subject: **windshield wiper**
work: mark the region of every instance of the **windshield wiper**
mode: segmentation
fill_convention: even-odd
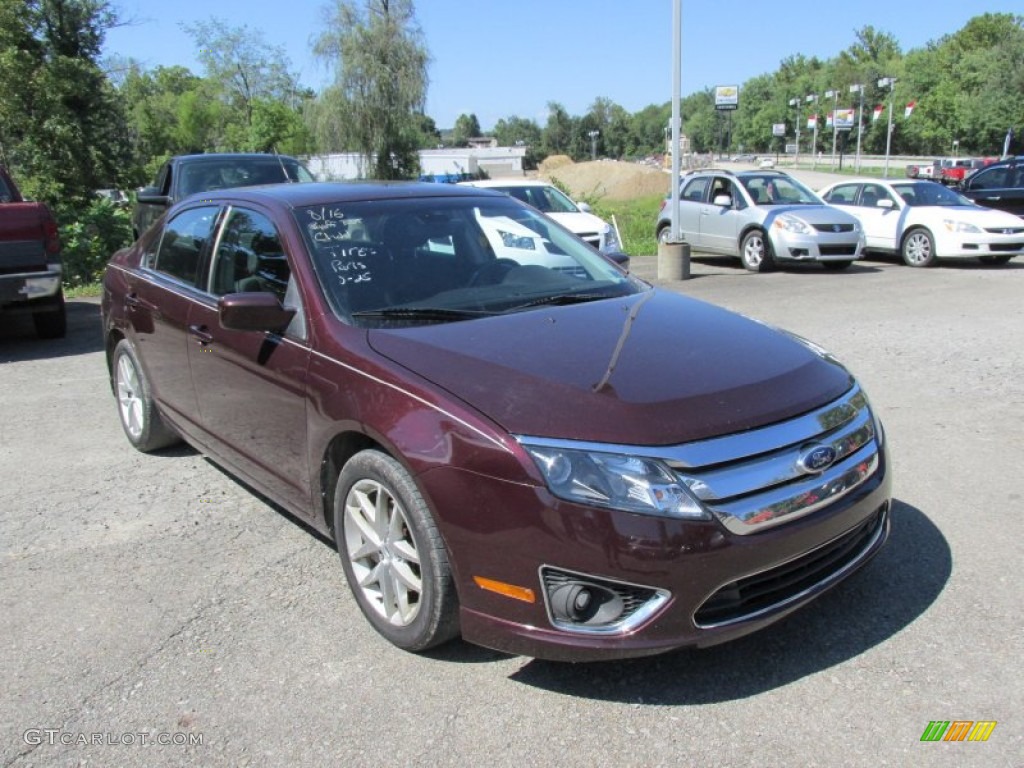
[[[507,311],[517,311],[540,306],[561,306],[610,298],[615,297],[609,294],[577,293],[575,294],[557,294],[536,299],[512,307]]]
[[[492,316],[499,314],[492,311],[423,307],[386,307],[377,309],[357,311],[352,313],[352,318],[403,318],[433,320],[458,320]]]

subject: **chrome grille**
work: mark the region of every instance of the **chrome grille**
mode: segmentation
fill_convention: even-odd
[[[1008,228],[1004,227],[992,228],[985,228],[985,231],[992,234],[997,234],[1014,235],[1024,233],[1024,226],[1019,227],[1012,227]]]
[[[734,534],[747,535],[799,518],[829,505],[858,487],[879,469],[879,434],[866,397],[858,386],[827,406],[793,420],[751,431],[667,449],[662,455],[679,477],[724,526]],[[817,449],[833,457],[822,470],[807,469],[806,456]]]

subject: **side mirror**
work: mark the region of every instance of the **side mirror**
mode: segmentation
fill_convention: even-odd
[[[890,199],[880,199],[876,204],[876,206],[886,209],[893,209],[895,206],[894,202]]]
[[[733,202],[731,196],[726,194],[720,194],[715,196],[712,203],[716,206],[725,207],[732,207]]]
[[[161,194],[159,189],[155,187],[145,187],[138,190],[136,197],[138,203],[147,204],[152,204],[164,206],[168,206],[171,202],[169,197]]]
[[[587,203],[583,202],[575,202],[576,206],[581,212],[590,213],[592,212],[591,206]]]
[[[630,256],[623,252],[611,252],[604,254],[605,257],[617,265],[626,272],[628,272],[630,267]]]
[[[266,292],[244,292],[224,295],[218,300],[218,312],[220,324],[224,329],[242,331],[259,331],[279,334],[285,330],[296,313],[294,309],[285,309],[275,294]]]

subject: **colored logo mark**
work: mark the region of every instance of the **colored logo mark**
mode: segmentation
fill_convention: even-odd
[[[919,741],[987,741],[998,722],[996,721],[930,721]]]

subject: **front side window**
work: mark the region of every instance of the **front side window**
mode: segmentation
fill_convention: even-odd
[[[184,210],[167,222],[161,237],[155,261],[150,267],[189,285],[195,285],[203,253],[209,241],[219,209],[216,205]]]
[[[547,217],[511,198],[456,197],[340,203],[297,208],[294,213],[324,293],[338,317],[357,325],[372,327],[447,322],[528,309],[548,303],[571,303],[631,294],[643,289],[643,284],[630,278]]]
[[[895,203],[892,197],[886,188],[878,184],[865,184],[861,194],[860,205],[863,207],[873,208],[878,206],[879,201],[886,200]]]
[[[272,222],[263,214],[243,208],[233,207],[227,215],[212,264],[210,292],[218,296],[235,292],[272,292],[283,301],[290,277],[290,268],[277,231]]]
[[[757,205],[775,205],[779,204],[792,205],[819,205],[823,203],[816,194],[795,179],[782,175],[752,175],[743,177],[742,182],[750,195]]]

